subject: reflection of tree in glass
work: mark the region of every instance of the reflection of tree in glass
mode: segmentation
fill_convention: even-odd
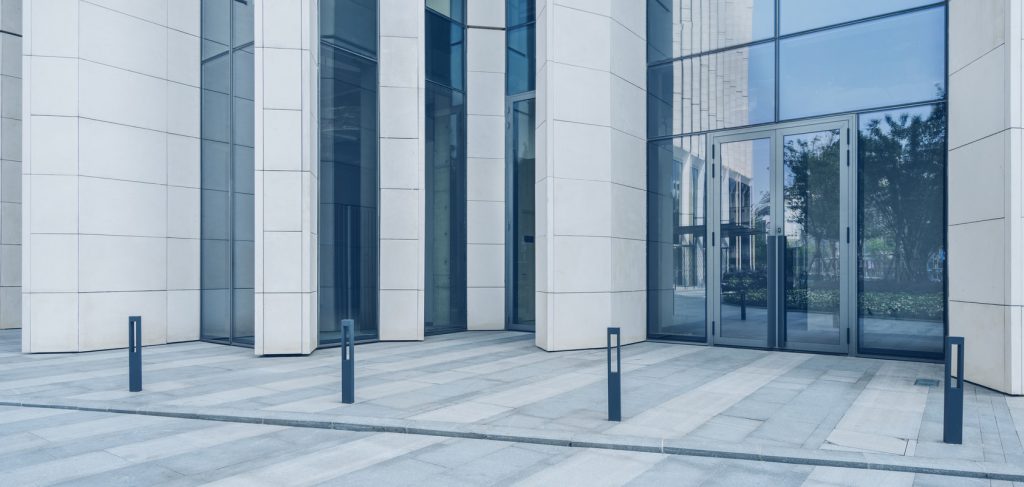
[[[883,113],[861,124],[860,143],[860,204],[861,250],[873,254],[888,254],[887,262],[876,262],[883,267],[875,275],[897,284],[905,291],[912,283],[914,289],[930,288],[941,291],[941,285],[929,273],[929,261],[942,252],[944,224],[943,207],[945,160],[946,112],[944,106],[937,105],[926,110],[906,110]]]
[[[806,271],[812,275],[838,277],[838,256],[834,245],[828,243],[838,241],[840,230],[840,169],[840,139],[838,130],[785,137],[783,147],[784,153],[785,181],[786,237],[800,239],[809,244],[811,254]]]

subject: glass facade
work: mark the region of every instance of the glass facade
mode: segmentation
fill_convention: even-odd
[[[201,113],[201,272],[201,339],[247,346],[254,344],[254,100],[253,39],[253,8],[251,0],[202,0]]]
[[[462,0],[428,0],[426,14],[426,75],[427,79],[425,111],[426,117],[425,197],[426,213],[424,330],[427,335],[466,330],[466,282],[466,120],[465,97],[465,27],[463,19],[464,6]]]
[[[319,165],[319,309],[318,326],[320,346],[340,344],[340,324],[342,319],[354,319],[356,340],[372,340],[378,337],[378,285],[379,265],[378,242],[378,111],[377,0],[320,0],[320,12]]]
[[[648,44],[649,336],[706,342],[724,338],[781,347],[932,359],[941,358],[945,326],[946,2],[911,0],[849,2],[842,0],[648,0]],[[716,248],[714,260],[705,252],[707,240]],[[707,275],[712,260],[718,267]]]
[[[507,0],[506,5],[506,70],[506,217],[508,221],[506,239],[506,323],[508,328],[523,331],[535,331],[536,257],[535,238],[536,232],[535,194],[536,180],[536,145],[535,141],[536,123],[535,0]]]

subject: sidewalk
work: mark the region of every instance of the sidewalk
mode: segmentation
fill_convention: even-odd
[[[22,404],[322,428],[381,431],[611,449],[923,473],[936,473],[1024,481],[1024,398],[1011,397],[970,385],[965,389],[964,445],[942,444],[942,388],[915,385],[916,379],[941,379],[943,367],[933,364],[645,342],[623,348],[623,422],[606,422],[605,351],[546,353],[533,346],[532,335],[509,332],[477,332],[433,337],[422,343],[378,343],[357,346],[356,405],[340,404],[338,349],[321,350],[308,357],[255,358],[250,350],[196,342],[144,348],[144,392],[128,394],[125,350],[76,354],[24,355],[17,352],[17,330],[0,333],[0,405]]]

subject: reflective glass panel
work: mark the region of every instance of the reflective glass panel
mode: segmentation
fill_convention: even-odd
[[[944,7],[927,10],[780,40],[780,118],[789,119],[939,99],[945,97],[945,26]]]
[[[648,0],[648,63],[736,46],[774,37],[774,0]]]
[[[933,0],[780,0],[780,34],[783,35],[856,20],[932,4],[941,3]]]
[[[442,15],[461,23],[465,21],[464,16],[464,0],[426,0],[426,7]]]
[[[373,58],[377,56],[378,0],[319,0],[319,15],[321,41]]]
[[[465,48],[463,27],[440,15],[428,11],[426,15],[426,76],[427,80],[460,90],[464,90],[464,58]]]
[[[512,266],[511,272],[514,277],[514,293],[512,315],[512,324],[531,330],[535,327],[535,236],[535,189],[536,185],[535,170],[536,157],[535,144],[535,99],[529,99],[514,103],[512,110],[512,159],[514,179],[512,189]]]
[[[426,108],[426,206],[425,333],[432,334],[466,330],[466,197],[465,110],[464,95],[428,82]]]
[[[535,21],[536,0],[507,0],[506,3],[507,10],[506,15],[506,27],[513,27]]]
[[[768,259],[767,236],[772,224],[771,172],[772,150],[771,138],[721,143],[721,241],[720,245],[721,259],[720,337],[756,341],[760,344],[766,343],[768,323]]]
[[[650,142],[648,149],[648,337],[700,341],[706,341],[706,211],[705,180],[708,170],[704,135]]]
[[[866,353],[931,358],[942,358],[946,299],[945,295],[946,253],[944,245],[945,224],[946,112],[943,104],[860,115],[858,194],[858,288],[859,352]]]
[[[774,121],[775,80],[774,73],[774,44],[767,43],[683,60],[681,70],[674,73],[681,75],[680,85],[682,93],[680,122],[684,133],[706,131]],[[664,93],[663,85],[659,85],[659,93]],[[673,79],[673,91],[676,84]]]
[[[682,61],[676,61],[671,63],[654,66],[648,69],[648,137],[658,137],[683,133],[680,103],[682,101],[681,84],[683,78]]]
[[[784,342],[789,347],[799,344],[822,345],[840,345],[840,285],[841,183],[840,129],[802,134],[787,135],[782,138],[783,160],[783,217],[784,239],[783,276],[785,289]]]
[[[378,326],[378,204],[377,63],[334,46],[328,42],[321,42],[320,115],[319,298],[319,340],[321,346],[340,343],[341,319],[354,319],[356,340],[376,339]]]
[[[535,25],[533,23],[508,30],[507,39],[508,44],[507,53],[507,94],[512,95],[535,90]]]

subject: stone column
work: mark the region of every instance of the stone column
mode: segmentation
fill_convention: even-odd
[[[255,330],[255,354],[262,355],[311,353],[317,346],[317,287],[318,130],[318,13],[316,0],[255,0],[255,179]]]
[[[643,2],[616,0],[609,2],[570,2],[566,0],[539,0],[537,6],[537,200],[537,345],[547,350],[604,347],[607,326],[621,326],[623,343],[646,340],[646,36],[646,10]]]

